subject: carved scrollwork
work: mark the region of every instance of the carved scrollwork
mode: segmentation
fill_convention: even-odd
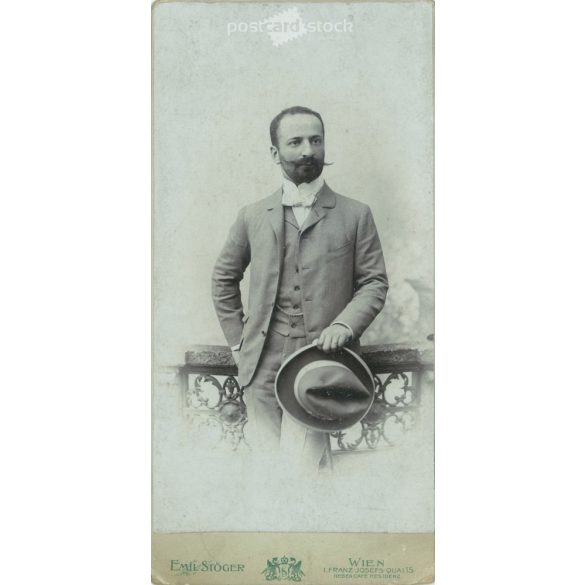
[[[246,408],[243,398],[243,392],[234,376],[227,376],[222,384],[216,376],[199,374],[188,374],[184,400],[186,417],[190,420],[197,420],[199,429],[203,434],[219,430],[219,437],[216,443],[223,443],[235,451],[245,441],[244,428],[247,421]]]
[[[345,451],[354,451],[360,448],[376,449],[382,440],[388,445],[392,445],[401,439],[405,432],[411,429],[415,421],[414,405],[416,404],[415,386],[410,381],[415,375],[402,372],[394,372],[387,375],[383,382],[379,375],[374,375],[375,389],[374,401],[368,414],[357,424],[347,430],[333,433],[331,435],[338,450]]]
[[[375,387],[374,401],[370,410],[361,422],[346,430],[331,434],[333,451],[373,450],[383,445],[391,446],[399,442],[407,431],[411,429],[415,423],[416,409],[419,400],[420,378],[415,372],[395,372],[374,375]],[[183,401],[186,418],[197,423],[196,428],[206,435],[205,444],[226,445],[234,451],[242,445],[248,447],[245,436],[245,428],[247,421],[246,406],[244,400],[244,393],[234,375],[220,376],[190,372],[185,377]]]
[[[394,407],[402,406],[407,407],[413,402],[413,388],[409,384],[409,377],[404,373],[390,373],[381,387],[384,395],[384,399],[387,404]]]

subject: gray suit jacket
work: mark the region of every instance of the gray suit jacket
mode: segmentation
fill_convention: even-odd
[[[308,343],[319,337],[321,331],[335,321],[341,321],[351,326],[356,338],[360,336],[384,306],[388,285],[382,249],[371,212],[367,205],[335,193],[325,184],[304,226],[299,249],[299,265],[302,281],[302,306]],[[228,344],[233,347],[240,342],[239,382],[244,386],[250,383],[261,355],[276,299],[279,275],[283,254],[283,212],[281,188],[267,198],[241,209],[214,267],[212,278],[212,297],[219,321]],[[248,313],[244,316],[239,284],[250,264],[250,281]]]

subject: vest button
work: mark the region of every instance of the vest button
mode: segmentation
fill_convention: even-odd
[[[300,286],[296,285],[295,285],[294,289],[295,291],[299,291],[300,290]]]
[[[299,305],[295,304],[294,306],[293,304],[293,309],[299,309]]]
[[[291,328],[296,328],[296,323],[294,322],[292,323],[291,324]]]

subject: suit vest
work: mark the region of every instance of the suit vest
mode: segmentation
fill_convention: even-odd
[[[284,251],[276,302],[276,306],[272,317],[270,327],[281,334],[293,337],[305,337],[304,322],[302,312],[302,283],[299,270],[299,243],[301,232],[291,207],[285,205],[284,210],[283,240]]]

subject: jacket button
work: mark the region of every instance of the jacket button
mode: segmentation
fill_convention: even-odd
[[[300,286],[296,285],[294,288],[295,291],[299,291],[300,290]]]
[[[263,330],[262,329],[261,334],[264,336],[266,336],[266,332]]]
[[[291,324],[291,328],[296,328],[296,323],[294,322],[292,323]]]

